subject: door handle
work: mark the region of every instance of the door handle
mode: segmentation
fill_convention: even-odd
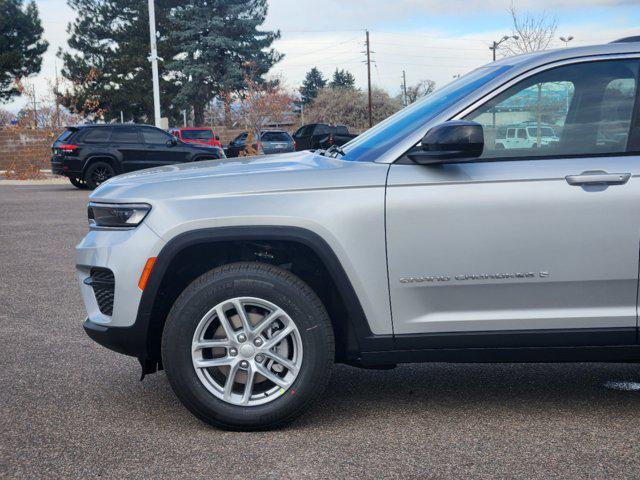
[[[586,171],[578,175],[569,175],[565,177],[565,179],[569,185],[575,186],[594,185],[622,185],[627,183],[631,176],[631,173],[608,173],[604,171]]]

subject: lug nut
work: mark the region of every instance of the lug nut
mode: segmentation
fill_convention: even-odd
[[[246,337],[244,334],[239,334],[237,338],[240,343],[245,342],[247,338]]]
[[[260,354],[258,354],[257,356],[256,354],[255,361],[258,363],[262,363],[264,360],[264,355]]]
[[[229,354],[232,356],[236,356],[238,353],[237,349],[236,348],[232,348],[229,350]]]
[[[260,338],[256,338],[254,341],[254,345],[258,347],[259,347],[263,344],[263,340]]]
[[[240,367],[243,368],[247,368],[249,365],[250,364],[246,361],[244,360],[240,362]]]

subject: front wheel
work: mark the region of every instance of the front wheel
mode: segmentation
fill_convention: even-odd
[[[199,418],[220,428],[250,430],[274,428],[293,420],[320,397],[329,379],[334,353],[333,331],[326,310],[315,293],[294,274],[270,265],[257,263],[237,263],[220,267],[204,274],[187,287],[176,301],[166,321],[162,341],[162,360],[168,379],[175,393],[187,408]]]

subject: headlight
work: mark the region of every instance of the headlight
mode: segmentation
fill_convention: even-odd
[[[117,204],[95,203],[91,202],[88,206],[88,216],[90,228],[97,229],[132,229],[139,225],[144,219],[152,207],[147,204]]]

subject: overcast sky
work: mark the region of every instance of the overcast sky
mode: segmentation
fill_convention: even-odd
[[[510,0],[322,0],[269,0],[270,9],[265,28],[281,30],[282,38],[273,46],[285,55],[285,59],[273,68],[273,73],[283,76],[289,87],[297,89],[309,68],[316,65],[328,78],[336,68],[346,68],[354,74],[359,87],[366,88],[366,66],[363,62],[365,28],[370,30],[373,58],[372,81],[395,95],[399,92],[402,70],[406,71],[408,85],[423,79],[433,79],[440,87],[456,76],[491,61],[490,42],[509,32],[511,24],[507,10]],[[558,24],[558,36],[574,36],[571,46],[608,42],[620,37],[640,34],[640,0],[515,0],[516,7],[522,11],[543,12],[556,17]],[[37,96],[46,95],[48,82],[52,81],[62,64],[55,54],[60,47],[66,48],[66,26],[76,15],[63,0],[36,0],[50,46],[45,56],[41,73],[32,79]],[[24,100],[18,100],[7,106],[14,112],[23,105]],[[559,39],[554,47],[563,46]]]

